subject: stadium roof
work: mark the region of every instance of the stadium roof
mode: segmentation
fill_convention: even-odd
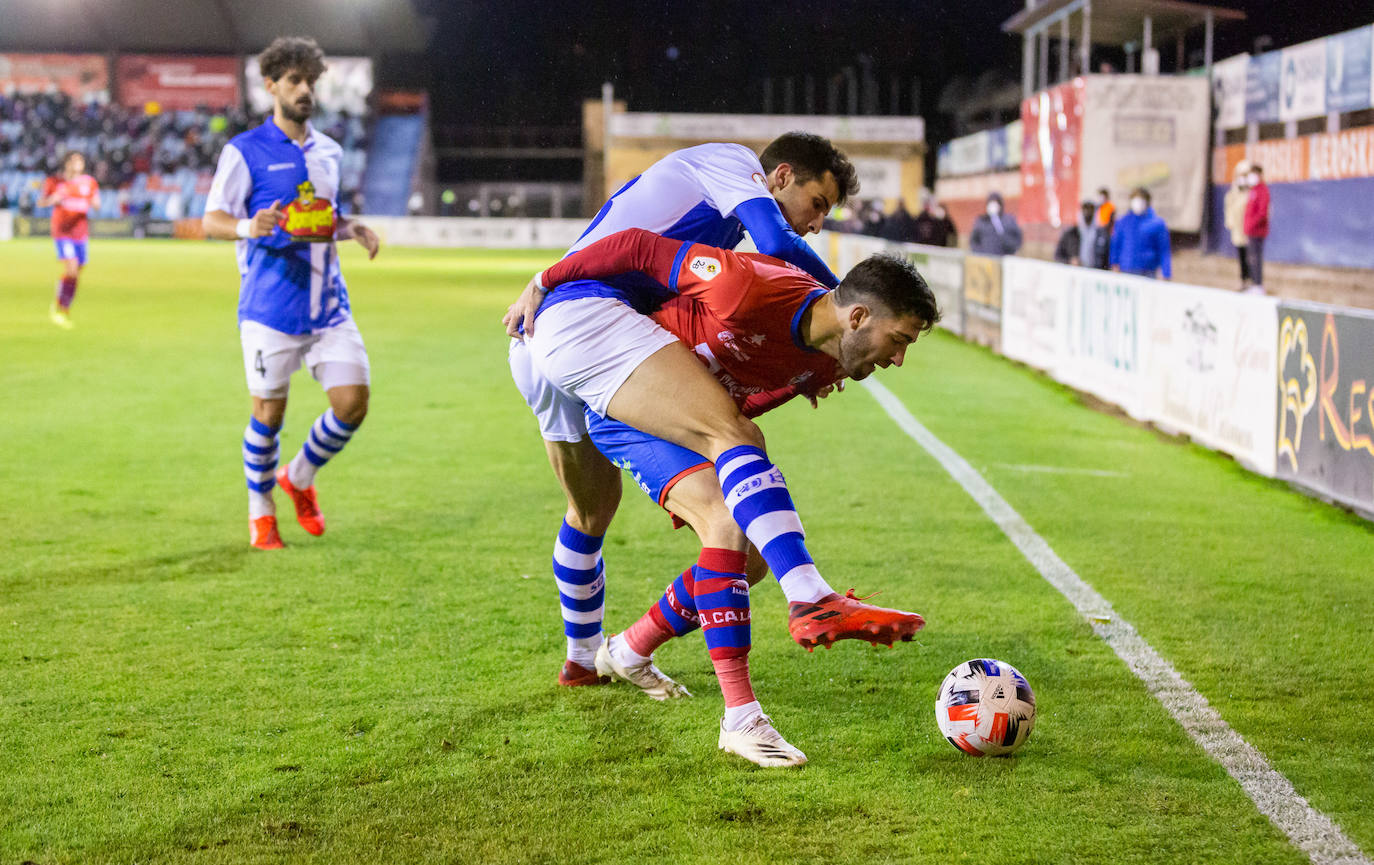
[[[420,53],[425,49],[429,23],[418,15],[409,0],[294,0],[266,3],[255,0],[0,0],[0,50],[51,52],[147,51],[181,53],[257,53],[278,35],[309,35],[315,37],[328,54]]]
[[[1086,5],[1091,7],[1091,39],[1094,44],[1120,46],[1141,40],[1141,22],[1150,18],[1156,38],[1179,34],[1202,24],[1210,17],[1215,21],[1244,20],[1247,15],[1237,10],[1176,0],[1091,0],[1090,5],[1077,0],[1045,0],[1017,14],[1003,23],[1003,32],[1024,33],[1038,29],[1038,25],[1054,22]]]

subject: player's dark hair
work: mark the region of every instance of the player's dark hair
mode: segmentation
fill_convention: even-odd
[[[941,315],[935,295],[924,278],[909,260],[886,254],[875,254],[862,261],[849,271],[836,289],[836,302],[843,307],[858,303],[881,306],[896,317],[914,316],[922,322],[921,332],[927,332],[940,320]]]
[[[59,162],[59,166],[64,169],[65,169],[70,160],[76,157],[81,157],[85,162],[85,156],[83,152],[78,150],[68,150],[63,153]]]
[[[309,37],[278,37],[258,57],[260,71],[264,79],[277,80],[293,69],[309,80],[316,80],[325,71],[324,53],[315,40]]]
[[[760,161],[766,173],[770,174],[779,164],[786,163],[790,165],[800,182],[805,183],[821,178],[828,172],[834,174],[838,189],[838,200],[834,204],[839,205],[858,193],[860,187],[855,168],[845,154],[824,137],[809,133],[796,131],[783,134],[768,145],[760,156]]]

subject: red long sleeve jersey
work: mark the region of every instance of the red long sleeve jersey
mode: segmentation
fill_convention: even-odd
[[[799,329],[805,312],[828,290],[802,270],[778,259],[667,239],[641,229],[631,229],[609,236],[569,256],[544,272],[541,284],[554,287],[544,305],[599,292],[571,290],[560,296],[559,285],[579,280],[595,280],[629,272],[645,273],[675,295],[651,317],[690,347],[726,389],[745,415],[752,417],[777,406],[800,394],[811,394],[846,377],[843,369],[833,357],[805,346]]]

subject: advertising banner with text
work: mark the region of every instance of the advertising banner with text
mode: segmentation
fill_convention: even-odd
[[[1003,259],[1002,307],[1002,352],[1007,356],[1052,374],[1063,358],[1067,344],[1067,305],[1075,269],[1065,265],[1016,257]]]
[[[1001,351],[1002,282],[1002,258],[967,255],[964,260],[963,288],[964,298],[964,336],[971,341],[984,345],[995,351]]]
[[[1277,300],[1159,281],[1150,288],[1147,345],[1146,410],[1148,417],[1170,431],[1184,433],[1203,445],[1232,454],[1255,471],[1271,476],[1275,473],[1275,400],[1272,392],[1276,360]]]
[[[1070,268],[1072,277],[1064,313],[1065,345],[1062,359],[1055,369],[1055,377],[1064,383],[1118,405],[1133,417],[1146,418],[1144,370],[1145,355],[1142,330],[1148,311],[1148,294],[1159,284],[1154,280],[1087,268]]]
[[[116,60],[116,78],[119,104],[132,108],[142,108],[149,103],[155,103],[165,110],[193,109],[202,105],[216,110],[240,104],[238,60],[230,56],[124,55]]]
[[[78,102],[94,100],[101,101],[108,99],[109,73],[105,58],[96,54],[34,54],[0,53],[0,94],[64,92]]]
[[[1374,513],[1374,313],[1317,305],[1284,304],[1280,305],[1277,342],[1278,366],[1277,476],[1301,483],[1344,504]]]

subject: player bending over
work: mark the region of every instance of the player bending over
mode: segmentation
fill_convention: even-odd
[[[53,207],[51,230],[62,269],[50,313],[51,320],[60,327],[71,329],[70,312],[81,272],[88,260],[89,213],[99,207],[100,199],[98,183],[89,175],[85,174],[85,158],[81,153],[73,151],[65,154],[62,161],[61,176],[47,178],[37,207]]]
[[[606,278],[632,269],[680,292],[652,318],[693,350],[747,416],[756,416],[801,394],[816,399],[847,377],[862,380],[878,366],[902,365],[907,347],[940,319],[935,297],[914,266],[894,258],[876,255],[855,266],[834,291],[827,291],[816,280],[777,260],[670,241],[646,232],[626,231],[576,254],[543,275],[551,286],[572,269],[581,277]],[[718,747],[765,766],[800,765],[807,758],[778,734],[754,697],[746,661],[751,642],[746,552],[750,546],[728,509],[720,484],[703,456],[587,410],[591,441],[614,463],[624,468],[654,500],[693,527],[704,545],[699,560],[667,587],[662,598],[624,633],[605,640],[596,655],[597,673],[629,680],[657,700],[687,695],[686,689],[657,670],[652,654],[665,641],[702,627],[726,703]],[[919,616],[862,605],[850,595],[790,605],[790,632],[799,643],[812,647],[846,637],[883,642],[909,638],[923,623]],[[826,625],[836,617],[847,623],[839,633]],[[782,537],[769,543],[787,545],[801,539]],[[892,627],[892,620],[902,621],[909,629]],[[836,608],[846,615],[826,615]]]
[[[375,234],[360,223],[340,217],[334,207],[339,185],[341,147],[308,123],[315,106],[314,85],[325,68],[324,55],[313,39],[280,37],[258,57],[265,87],[274,99],[273,117],[260,126],[234,137],[223,149],[208,197],[204,224],[208,237],[235,241],[241,282],[238,316],[247,380],[253,404],[242,452],[249,497],[250,543],[261,550],[282,548],[271,490],[278,484],[292,498],[299,524],[310,534],[321,535],[326,527],[314,485],[315,473],[346,445],[367,414],[370,376],[367,352],[351,314],[335,241],[355,238],[373,259],[380,245]],[[278,472],[278,434],[286,408],[290,375],[304,365],[327,393],[330,407],[316,420],[296,457]]]
[[[625,228],[647,228],[672,238],[731,248],[739,243],[746,229],[760,250],[796,264],[828,287],[839,281],[799,236],[819,230],[825,213],[859,190],[853,166],[827,139],[795,131],[779,137],[758,157],[741,145],[715,143],[685,149],[669,155],[624,186],[603,207],[572,252]],[[513,338],[510,353],[511,374],[538,421],[550,462],[564,490],[569,505],[555,544],[554,571],[559,589],[567,641],[567,659],[559,676],[560,685],[598,684],[593,660],[602,641],[601,619],[604,608],[604,563],[601,556],[602,543],[621,496],[620,473],[588,441],[582,400],[555,387],[534,365],[523,341]],[[514,338],[532,318],[544,295],[533,281],[503,319]],[[794,581],[783,583],[790,601],[810,601],[831,593],[827,585]],[[630,275],[608,280],[615,286],[661,298],[666,293],[646,278]],[[844,622],[830,619],[839,634]]]

